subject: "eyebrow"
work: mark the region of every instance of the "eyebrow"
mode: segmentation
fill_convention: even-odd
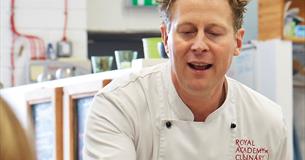
[[[179,23],[177,24],[178,28],[180,26],[190,25],[193,26],[195,25],[189,22],[185,22],[183,23]]]
[[[212,24],[208,24],[207,27],[208,28],[213,28],[211,27],[215,28],[215,27],[220,29],[227,30],[227,28],[225,26],[213,23]]]
[[[177,24],[175,27],[176,32],[177,31],[181,30],[181,28],[186,27],[193,27],[195,26],[191,23],[179,23],[181,24]]]
[[[206,25],[206,28],[216,27],[222,29],[226,29],[226,27],[220,24],[213,23],[211,24]],[[177,28],[178,28],[182,26],[197,26],[190,22],[182,22],[184,23],[179,23],[177,24]]]

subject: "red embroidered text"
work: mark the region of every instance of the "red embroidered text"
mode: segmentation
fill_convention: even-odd
[[[255,145],[254,141],[250,139],[236,139],[235,142],[236,147],[235,154],[235,160],[267,160],[269,156],[268,151],[268,149],[263,147],[259,147]]]

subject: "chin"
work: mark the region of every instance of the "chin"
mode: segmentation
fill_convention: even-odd
[[[189,84],[187,88],[191,91],[195,92],[198,91],[206,90],[207,89],[207,85],[205,84],[197,83],[193,84],[195,83],[191,84]]]

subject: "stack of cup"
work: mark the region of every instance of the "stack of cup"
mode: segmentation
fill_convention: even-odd
[[[94,73],[102,72],[111,70],[112,65],[113,61],[113,56],[91,56],[91,61],[93,72]]]
[[[116,50],[115,52],[115,56],[117,67],[117,69],[120,69],[131,68],[132,60],[136,59],[138,54],[138,52],[130,50]]]

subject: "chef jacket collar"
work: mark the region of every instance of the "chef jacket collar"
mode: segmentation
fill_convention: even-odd
[[[166,114],[168,119],[178,120],[189,121],[194,121],[194,116],[192,112],[189,108],[182,100],[179,96],[172,82],[171,73],[171,65],[169,60],[166,65],[166,67],[163,73],[163,75],[164,79],[163,79],[165,86],[167,93],[166,94],[168,97],[169,108],[167,112],[171,112]],[[205,121],[206,122],[210,121],[216,118],[222,114],[223,114],[225,110],[231,107],[235,107],[234,102],[234,97],[232,94],[233,89],[228,80],[228,76],[224,76],[227,83],[226,88],[227,92],[226,98],[223,104],[216,110],[209,115],[208,116]]]

